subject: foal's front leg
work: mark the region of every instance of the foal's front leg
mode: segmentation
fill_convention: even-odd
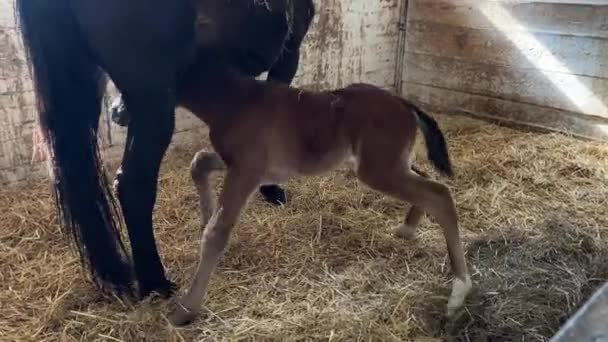
[[[201,244],[199,264],[188,293],[178,300],[175,310],[168,316],[173,325],[180,326],[190,323],[197,315],[206,292],[210,277],[220,258],[229,240],[230,234],[239,216],[249,197],[260,183],[261,178],[253,172],[236,168],[229,168],[219,200],[219,208],[211,218],[204,229]]]
[[[191,177],[196,187],[199,199],[199,207],[201,223],[201,227],[205,227],[212,216],[214,209],[214,201],[209,177],[213,171],[221,170],[225,169],[225,165],[220,157],[216,153],[210,152],[200,151],[195,154],[190,167]]]

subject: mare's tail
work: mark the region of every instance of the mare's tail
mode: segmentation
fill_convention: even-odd
[[[107,180],[103,171],[97,143],[97,133],[103,90],[103,75],[86,50],[87,43],[71,10],[68,0],[17,0],[18,18],[24,44],[31,67],[37,101],[37,119],[52,161],[56,203],[64,231],[72,237],[82,262],[88,268],[97,285],[109,287],[119,293],[132,294],[132,274],[120,236],[117,206],[111,195]]]

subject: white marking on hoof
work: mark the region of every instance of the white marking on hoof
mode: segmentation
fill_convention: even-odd
[[[393,228],[393,232],[395,236],[409,240],[413,240],[416,236],[416,227],[414,227],[404,224],[399,225]]]
[[[119,180],[118,179],[114,179],[112,186],[113,192],[116,194],[118,194],[119,182]]]
[[[120,179],[123,173],[122,166],[120,166],[117,170],[112,184],[112,188],[115,194],[118,194]]]
[[[447,306],[447,316],[452,317],[456,311],[462,307],[467,296],[470,292],[472,288],[472,283],[469,275],[467,274],[464,281],[456,277],[453,281],[453,285],[452,290]]]

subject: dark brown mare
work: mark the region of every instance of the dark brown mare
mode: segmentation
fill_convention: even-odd
[[[315,10],[312,0],[296,1],[293,7],[289,8],[293,13],[287,13],[293,17],[291,24],[291,33],[287,38],[283,51],[273,63],[274,54],[267,56],[256,56],[255,53],[259,51],[270,51],[274,52],[274,48],[261,49],[254,36],[244,41],[244,37],[251,36],[251,29],[259,20],[260,14],[253,13],[247,18],[242,18],[246,11],[234,11],[235,2],[212,0],[196,0],[197,8],[197,31],[200,32],[197,45],[207,47],[221,45],[226,53],[222,59],[245,75],[256,77],[267,71],[267,80],[288,85],[292,83],[300,62],[300,47],[313,19]],[[113,100],[110,108],[112,121],[118,125],[124,127],[128,126],[130,115],[121,96],[119,96]],[[260,187],[260,192],[267,202],[277,205],[286,203],[287,198],[284,190],[277,185],[265,185]],[[231,52],[230,50],[242,50],[245,45],[254,43],[248,48],[251,52],[247,55]],[[115,182],[116,185],[122,172],[119,168]],[[235,23],[241,23],[237,28],[227,26]],[[218,22],[219,17],[224,19]]]
[[[174,290],[174,284],[168,280],[156,246],[152,223],[152,212],[155,203],[159,168],[173,133],[177,82],[195,60],[195,48],[208,46],[220,52],[218,58],[252,69],[261,70],[274,64],[289,41],[298,4],[308,4],[310,0],[58,0],[17,0],[18,19],[34,80],[39,122],[52,162],[56,202],[64,230],[72,236],[83,263],[90,271],[96,284],[120,294],[132,295],[136,279],[140,297],[155,291],[168,297]],[[97,135],[102,95],[107,74],[120,91],[131,116],[122,164],[122,173],[118,198],[121,211],[112,195],[99,155]],[[128,231],[131,248],[131,257],[119,237],[123,219]],[[227,12],[220,4],[232,3]],[[307,11],[303,17],[307,18],[312,12]],[[205,8],[209,8],[209,15],[205,15]]]

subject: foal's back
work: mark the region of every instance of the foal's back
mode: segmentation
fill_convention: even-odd
[[[378,153],[390,153],[399,157],[403,149],[413,144],[417,126],[415,115],[402,99],[385,90],[372,85],[359,83],[335,90],[318,92],[302,90],[281,85],[264,84],[265,93],[248,106],[251,112],[250,118],[265,118],[266,126],[258,131],[250,131],[252,139],[265,145],[270,167],[285,167],[301,174],[312,174],[321,173],[334,167],[348,157],[357,157],[362,143],[379,149]]]

